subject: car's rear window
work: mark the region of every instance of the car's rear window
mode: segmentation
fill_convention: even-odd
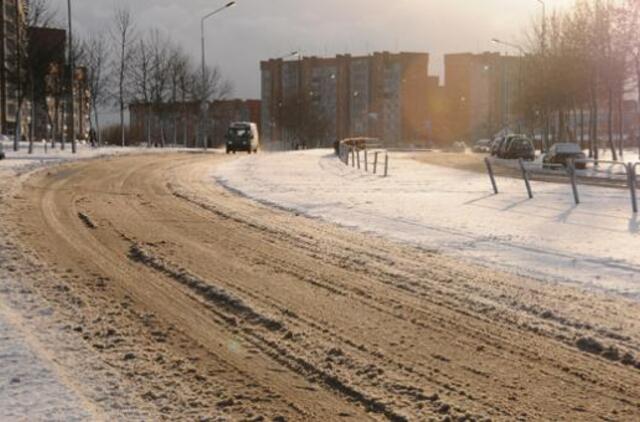
[[[515,149],[527,149],[531,148],[531,143],[526,139],[514,139],[512,142],[511,147]]]

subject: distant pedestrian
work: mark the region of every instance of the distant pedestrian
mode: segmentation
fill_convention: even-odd
[[[92,127],[89,132],[89,139],[91,147],[94,148],[97,146],[97,139],[96,132]]]

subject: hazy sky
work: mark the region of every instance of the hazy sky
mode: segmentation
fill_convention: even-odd
[[[523,40],[522,32],[542,10],[537,0],[309,0],[238,0],[237,5],[206,22],[206,32],[208,63],[219,65],[234,87],[234,96],[258,98],[259,94],[259,61],[298,49],[306,55],[331,55],[348,52],[359,54],[380,50],[397,51],[418,51],[431,53],[431,73],[440,73],[443,52],[471,52],[506,50],[491,44],[490,39],[496,37],[511,41]],[[128,4],[132,11],[139,31],[155,27],[167,32],[199,61],[200,17],[227,2],[222,0],[73,0],[74,31],[85,34],[91,31],[107,31],[114,7],[120,4]],[[58,9],[58,19],[66,23],[66,0],[50,0]],[[545,0],[549,10],[571,4],[574,0]]]

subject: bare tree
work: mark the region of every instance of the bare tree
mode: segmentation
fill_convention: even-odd
[[[186,102],[188,94],[186,87],[186,81],[189,75],[191,63],[188,56],[181,50],[179,46],[175,45],[172,48],[169,69],[170,86],[169,101],[174,104],[172,117],[173,123],[173,142],[176,146],[178,142],[178,135],[179,121],[182,120],[184,138],[183,141],[185,147],[187,144],[187,120],[186,112],[187,106]],[[181,110],[178,110],[177,105],[181,101]]]
[[[334,141],[329,139],[329,133],[330,123],[325,114],[309,95],[303,93],[289,96],[283,103],[282,112],[283,119],[282,124],[283,128],[288,136],[291,143],[291,147],[295,149],[300,148],[318,147],[331,145]]]
[[[115,64],[115,69],[118,89],[117,96],[120,114],[121,136],[122,147],[126,145],[125,132],[124,115],[126,104],[126,90],[127,78],[132,51],[131,47],[134,41],[134,24],[130,9],[123,7],[115,10],[113,17],[112,32],[113,39],[117,46],[117,56]]]
[[[87,41],[85,47],[86,53],[87,83],[91,99],[91,105],[93,117],[93,129],[97,136],[98,145],[102,145],[101,129],[99,119],[99,108],[105,104],[107,100],[107,89],[106,66],[109,58],[106,40],[102,33],[92,33]]]
[[[145,114],[144,131],[143,135],[146,140],[148,148],[151,146],[151,113],[150,104],[151,96],[150,87],[151,70],[152,62],[146,38],[140,38],[132,52],[131,57],[131,61],[132,65],[130,69],[131,90],[133,94],[134,101],[144,107]]]
[[[149,36],[149,43],[151,68],[150,83],[151,109],[153,118],[157,123],[160,141],[160,145],[164,148],[166,139],[165,126],[167,116],[163,105],[170,94],[169,90],[171,78],[171,54],[172,56],[170,41],[167,37],[163,35],[157,30],[153,30]]]
[[[57,24],[57,9],[53,9],[50,0],[30,0],[28,9],[27,20],[28,27],[48,27]]]

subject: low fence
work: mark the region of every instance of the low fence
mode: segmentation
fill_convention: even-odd
[[[618,167],[623,169],[625,173],[621,173],[625,178],[625,187],[629,190],[631,205],[633,213],[638,213],[637,185],[638,186],[637,178],[639,163],[624,163],[612,161],[585,159],[569,160],[566,166],[561,164],[545,164],[546,168],[564,171],[571,186],[572,193],[576,206],[581,203],[580,196],[578,175],[576,165],[581,164],[587,165],[592,164],[597,167],[602,164],[609,165],[610,169]],[[522,176],[527,194],[530,199],[534,199],[534,194],[531,183],[531,177],[538,169],[528,165],[521,159],[517,161],[520,172]],[[497,162],[487,156],[485,163],[492,187],[495,195],[499,194],[495,169]],[[548,173],[539,172],[538,175],[548,175]]]
[[[380,175],[383,177],[389,177],[389,155],[387,150],[379,148],[379,141],[371,138],[356,138],[352,139],[346,139],[339,142],[337,154],[340,159],[346,166],[350,166],[359,170],[363,170],[368,173],[371,171],[374,175]]]

